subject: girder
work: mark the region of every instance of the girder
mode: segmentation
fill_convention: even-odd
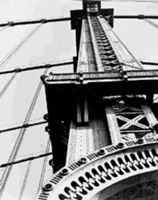
[[[124,44],[114,32],[110,26],[104,18],[105,17],[99,16],[95,16],[91,15],[93,16],[87,16],[87,20],[85,19],[83,20],[82,29],[84,28],[86,21],[87,21],[89,28],[89,34],[91,37],[91,41],[95,58],[96,62],[96,67],[97,71],[119,71],[136,70],[143,69],[142,65],[132,54]],[[85,58],[85,53],[83,56],[80,54],[79,60],[84,60],[86,63],[86,61],[90,55],[87,53]],[[78,63],[78,68],[81,68],[80,63]],[[85,37],[81,36],[81,40]],[[83,52],[87,50],[85,47]],[[82,34],[86,33],[84,32],[82,31]],[[91,71],[91,69],[88,70]]]
[[[112,141],[114,141],[113,144],[117,144],[120,142],[131,141],[140,138],[152,137],[157,136],[157,128],[158,122],[150,107],[144,99],[138,98],[131,98],[123,97],[114,100],[114,99],[110,102],[108,103],[112,106],[106,109],[109,126],[112,130],[110,131],[111,133]]]
[[[105,199],[113,194],[111,187],[120,185],[120,181],[128,179],[131,177],[139,176],[139,184],[141,181],[141,173],[145,178],[145,174],[150,174],[150,179],[152,173],[157,172],[158,153],[157,146],[157,138],[149,138],[142,140],[135,140],[117,145],[113,146],[105,147],[93,153],[62,169],[52,177],[48,183],[43,187],[43,190],[40,194],[38,198],[40,200],[49,200],[53,199],[58,200],[73,200],[77,199],[84,200],[92,199],[93,196],[102,191],[106,188],[111,191],[111,194],[104,192],[104,196],[100,199]]]

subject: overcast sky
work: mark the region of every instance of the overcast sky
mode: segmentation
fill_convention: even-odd
[[[31,25],[0,29],[0,64],[1,70],[12,69],[18,66],[25,66],[40,63],[47,63],[59,60],[71,59],[75,54],[75,46],[74,31],[70,30],[70,22],[61,23],[51,23],[43,25],[36,31],[30,39],[25,43],[11,56],[11,54],[19,44],[37,25]],[[24,120],[43,71],[43,70],[28,72],[19,74],[14,77],[7,75],[0,77],[0,129],[16,125],[20,125]],[[63,0],[13,0],[0,0],[0,22],[26,19],[49,18],[64,16],[69,16],[70,9],[81,8],[81,4],[79,1]],[[139,20],[116,20],[114,29],[120,37],[134,54],[138,58],[158,60],[158,29],[143,21]],[[37,127],[29,128],[26,132],[25,136],[16,159],[20,159],[32,155],[36,155],[45,151],[48,139],[48,135],[44,130],[44,125]],[[1,200],[17,200],[20,194],[24,177],[28,168],[28,163],[23,163],[13,168],[10,175]],[[115,14],[158,14],[158,3],[111,3],[103,3],[103,7],[115,7]],[[43,162],[43,158],[38,161],[33,161],[31,165],[28,181],[22,197],[23,200],[32,200],[37,192],[38,184]],[[8,161],[9,156],[20,130],[9,133],[0,135],[0,164]],[[34,110],[33,111],[30,120],[35,121],[41,120],[43,116],[47,112],[44,87],[41,92]],[[52,174],[51,169],[48,165],[46,175],[44,181]],[[53,69],[59,72],[65,71],[65,68]],[[157,20],[152,21],[158,24]],[[68,70],[73,69],[69,66]],[[0,176],[3,172],[1,170]]]

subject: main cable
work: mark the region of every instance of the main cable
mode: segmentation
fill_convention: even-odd
[[[0,23],[0,27],[12,27],[21,25],[25,25],[40,24],[55,22],[59,22],[70,21],[71,19],[71,17],[59,17],[61,18],[56,18],[46,19],[44,18],[36,20],[32,20],[16,21],[10,21],[2,23]],[[114,15],[114,18],[137,18],[139,19],[142,14],[138,15]],[[156,15],[143,15],[145,18],[158,19],[158,16]],[[147,1],[149,2],[158,3],[157,1]],[[141,2],[143,2],[142,0]]]
[[[44,18],[35,20],[31,20],[17,21],[10,21],[2,23],[0,23],[0,27],[12,27],[22,25],[26,25],[39,24],[50,23],[55,22],[59,22],[70,21],[71,19],[71,17],[61,17],[59,18],[54,18],[48,19]],[[137,18],[139,19],[142,14],[138,15],[114,15],[114,18]],[[158,16],[156,15],[143,15],[145,18],[158,19]],[[157,3],[158,3],[157,1],[149,1],[147,2]],[[143,2],[142,0],[141,2]],[[146,2],[148,1],[144,1]]]
[[[26,25],[37,24],[41,24],[55,22],[69,21],[72,19],[69,17],[59,17],[61,18],[56,18],[46,19],[44,18],[36,20],[32,20],[18,21],[9,21],[4,23],[0,23],[0,27],[4,27],[7,26],[11,27],[19,25]]]
[[[0,165],[0,168],[5,168],[18,164],[30,161],[38,159],[52,155],[52,152],[48,152],[48,153],[41,154],[37,156],[33,156],[19,160],[11,162],[4,163]]]
[[[148,15],[140,14],[138,15],[115,15],[113,16],[115,20],[116,19],[140,19],[138,20],[147,19],[158,19],[158,15]]]
[[[34,126],[41,125],[47,123],[47,121],[38,121],[40,122],[30,123],[24,124],[20,126],[16,126],[4,129],[0,129],[0,135],[2,133],[11,131],[20,129],[25,128],[33,127]]]
[[[135,2],[144,3],[158,3],[158,1],[156,0],[103,0],[101,1],[112,2],[121,2],[125,3],[128,2],[132,2],[137,3]]]
[[[20,68],[16,68],[12,70],[2,71],[1,70],[0,75],[3,75],[13,73],[17,73],[29,71],[41,69],[46,69],[46,68],[48,69],[49,68],[61,66],[74,64],[74,63],[71,59],[70,61],[66,61],[62,63],[53,63],[41,65],[34,66],[30,67]]]

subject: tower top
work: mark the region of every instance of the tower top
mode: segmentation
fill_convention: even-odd
[[[100,12],[101,6],[101,1],[99,0],[82,0],[83,4],[83,10],[87,13],[92,14],[96,14]]]

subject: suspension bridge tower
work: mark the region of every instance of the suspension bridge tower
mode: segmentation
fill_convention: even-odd
[[[158,131],[157,110],[153,100],[153,96],[158,93],[158,70],[145,70],[141,64],[113,31],[113,9],[101,9],[101,1],[91,1],[85,0],[83,3],[83,9],[71,11],[71,27],[76,30],[76,36],[77,56],[74,60],[74,72],[57,74],[51,73],[47,76],[43,76],[42,79],[45,86],[48,114],[48,120],[49,126],[46,130],[49,132],[53,151],[53,160],[49,163],[53,165],[54,174],[39,193],[37,199],[42,200],[117,200],[133,199],[154,200],[158,199],[158,181],[156,177],[158,176]]]

